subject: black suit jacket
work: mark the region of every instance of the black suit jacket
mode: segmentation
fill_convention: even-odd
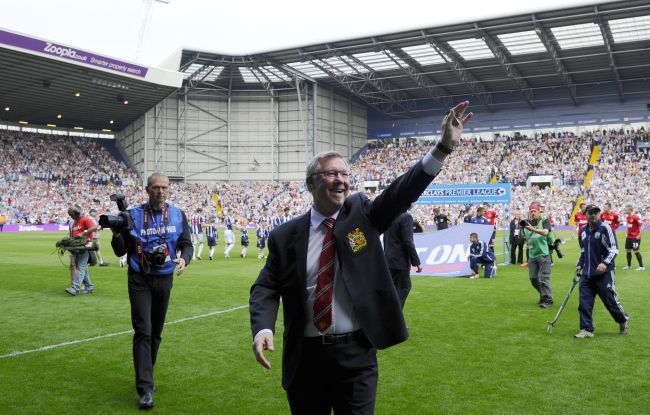
[[[509,241],[511,245],[514,245],[523,243],[523,239],[520,238],[522,234],[522,229],[519,225],[519,220],[513,219],[510,223]],[[519,229],[519,236],[515,236],[515,230],[516,230]]]
[[[356,317],[364,333],[374,347],[383,349],[406,340],[408,336],[400,304],[384,255],[379,237],[390,225],[397,215],[406,210],[417,199],[434,177],[423,172],[422,163],[418,163],[394,182],[372,202],[362,193],[351,195],[345,201],[338,215],[333,234],[337,255],[341,270],[341,280],[349,291]],[[272,329],[274,333],[280,297],[282,300],[284,317],[283,368],[282,384],[286,389],[290,385],[300,360],[305,323],[307,294],[306,287],[306,267],[310,220],[310,212],[282,225],[271,232],[268,243],[269,256],[250,292],[250,319],[253,336],[263,329]],[[360,241],[353,250],[351,240]]]
[[[401,270],[410,270],[411,265],[416,266],[420,265],[420,261],[416,251],[413,239],[413,234],[412,217],[407,211],[399,215],[384,234],[384,249],[386,261],[390,269]]]

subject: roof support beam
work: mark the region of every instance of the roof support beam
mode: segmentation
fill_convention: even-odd
[[[564,81],[571,99],[575,105],[578,105],[578,101],[576,93],[576,85],[560,58],[559,52],[551,40],[551,37],[547,29],[543,26],[541,22],[537,20],[533,13],[532,18],[536,32],[552,58],[557,71]]]
[[[200,53],[198,52],[196,52],[190,59],[180,66],[179,71],[179,72],[183,72],[189,67],[200,57]]]
[[[389,46],[384,45],[382,52],[404,71],[407,75],[418,87],[426,89],[429,96],[440,103],[444,108],[450,108],[453,106],[453,102],[449,96],[450,94],[443,88],[437,85],[426,75],[423,72],[420,65],[406,53],[400,49],[388,47]],[[396,56],[404,62],[401,62],[393,57]],[[406,66],[402,64],[406,62]]]
[[[442,42],[427,34],[423,31],[420,31],[423,37],[438,53],[454,72],[459,79],[467,85],[473,95],[477,97],[480,102],[490,111],[494,111],[491,105],[493,101],[492,95],[478,79],[461,63],[459,59],[455,57],[456,52],[452,50]]]
[[[310,63],[327,74],[352,95],[360,99],[374,109],[385,115],[391,116],[391,112],[393,112],[393,107],[391,103],[384,101],[378,101],[376,98],[364,93],[366,82],[360,83],[359,80],[365,80],[357,74],[354,76],[343,74],[336,68],[314,57],[310,54],[304,54]]]
[[[513,82],[519,91],[523,93],[527,103],[531,109],[535,109],[533,92],[528,83],[516,68],[505,53],[504,49],[499,47],[495,39],[488,33],[477,23],[475,23],[475,28],[482,37],[488,47],[495,56],[506,74]]]
[[[259,60],[251,56],[248,58],[252,67],[251,72],[262,86],[263,86],[266,91],[270,93],[273,98],[274,94],[273,83],[262,68],[261,68]],[[278,69],[274,64],[269,65],[272,66],[282,72],[289,79],[283,79],[275,73],[274,75],[283,80],[281,82],[286,84],[292,88],[296,87],[292,82],[294,77],[282,70]],[[264,79],[259,79],[261,75]]]
[[[348,66],[352,67],[358,74],[359,76],[364,77],[375,90],[388,98],[393,105],[400,107],[404,111],[409,112],[413,109],[415,109],[415,103],[409,100],[409,97],[389,82],[378,78],[376,71],[372,68],[364,63],[360,60],[352,55],[344,55],[349,59],[353,61],[358,65],[363,67],[369,72],[365,73],[362,73],[348,63]]]
[[[608,23],[603,20],[597,5],[594,5],[595,21],[599,26],[605,45],[610,68],[614,77],[620,102],[624,102],[623,87],[614,57],[612,49],[611,34]]]

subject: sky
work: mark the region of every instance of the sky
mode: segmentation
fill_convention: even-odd
[[[0,29],[6,29],[112,57],[153,66],[160,66],[168,57],[181,48],[235,55],[241,55],[399,31],[493,18],[580,5],[598,4],[604,1],[558,0],[531,1],[487,0],[442,1],[438,0],[330,0],[326,1],[300,0],[167,0],[168,4],[156,3],[146,31],[140,59],[136,59],[137,42],[144,19],[144,0],[0,0]]]

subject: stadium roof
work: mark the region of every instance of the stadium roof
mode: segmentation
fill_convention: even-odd
[[[95,130],[109,129],[119,131],[180,87],[182,78],[180,73],[142,66],[71,47],[27,36],[22,34],[0,30],[0,119],[13,122],[26,121],[30,124],[51,125],[70,128],[77,127]]]
[[[650,92],[639,87],[641,82],[647,89],[647,79],[650,75],[650,2],[635,0],[607,3],[442,26],[241,56],[186,50],[182,52],[180,69],[189,88],[227,90],[295,90],[296,77],[331,87],[357,98],[383,114],[392,117],[415,117],[420,112],[447,108],[456,100],[468,98],[492,111],[505,108],[568,103],[575,105],[594,98],[622,100]]]

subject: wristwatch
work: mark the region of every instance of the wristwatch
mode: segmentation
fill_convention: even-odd
[[[436,148],[446,155],[450,155],[452,153],[452,149],[445,145],[441,142],[439,142],[436,144]]]

